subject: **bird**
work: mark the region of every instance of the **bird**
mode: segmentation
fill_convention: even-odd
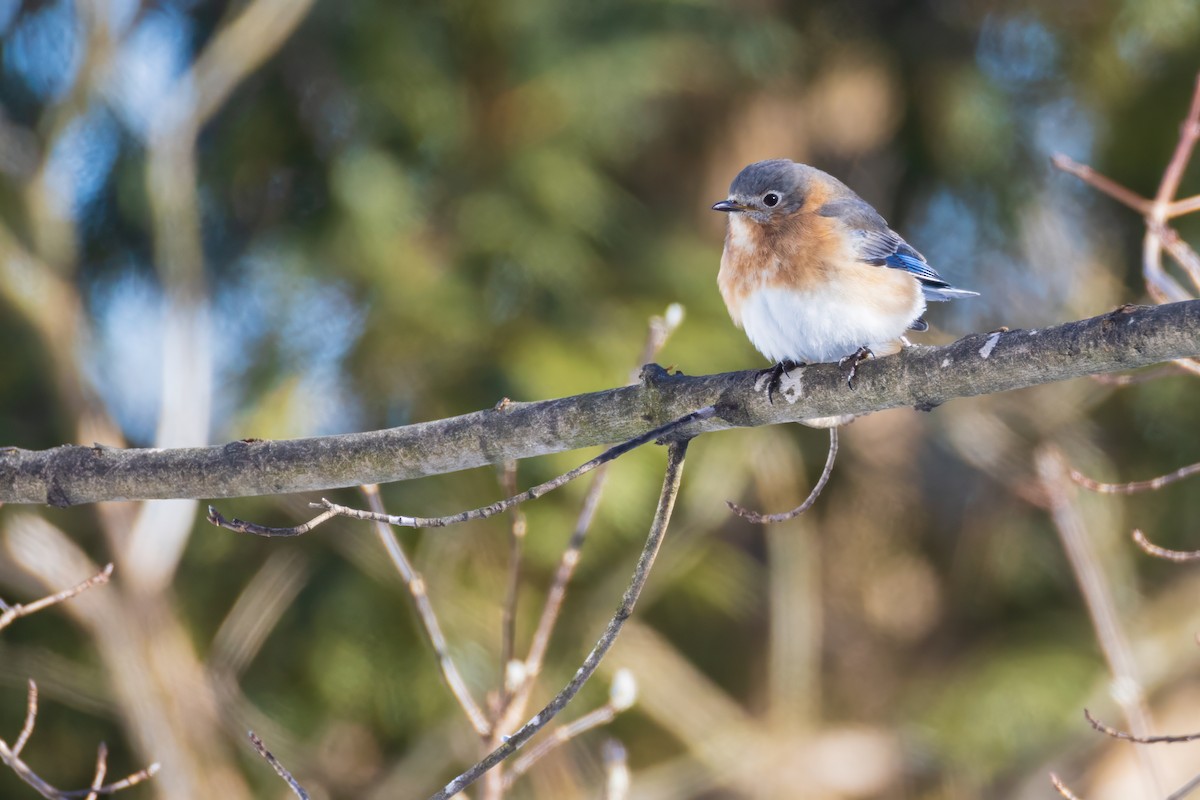
[[[714,204],[711,209],[728,214],[728,224],[718,276],[718,287],[734,324],[743,329],[757,350],[776,365],[762,372],[769,373],[768,400],[778,387],[783,374],[799,365],[832,362],[851,366],[847,382],[852,389],[857,366],[863,359],[899,352],[906,331],[926,331],[926,302],[978,296],[977,292],[953,287],[864,200],[841,181],[820,169],[787,159],[772,159],[749,164],[732,180],[727,198]]]

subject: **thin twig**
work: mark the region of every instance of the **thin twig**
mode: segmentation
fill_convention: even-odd
[[[1200,774],[1191,779],[1177,790],[1167,797],[1165,800],[1182,800],[1198,788],[1200,788]]]
[[[154,776],[162,766],[156,762],[144,769],[134,773],[119,781],[99,787],[94,793],[101,795],[109,795],[137,785]],[[83,790],[58,791],[55,796],[64,800],[71,800],[75,798],[84,798],[94,790],[86,789]]]
[[[336,511],[329,509],[305,523],[289,528],[276,528],[263,526],[236,518],[227,520],[216,508],[208,505],[206,520],[212,524],[233,531],[266,537],[283,537],[300,536],[338,515]]]
[[[1155,198],[1155,207],[1162,206],[1164,211],[1169,208],[1178,188],[1194,147],[1200,138],[1200,74],[1196,79],[1189,110],[1180,130],[1180,137],[1175,150],[1164,174]]]
[[[745,508],[731,501],[725,501],[731,510],[748,521],[760,524],[768,524],[781,522],[793,519],[811,508],[821,494],[831,475],[838,451],[838,426],[829,427],[830,443],[826,462],[819,478],[809,495],[801,505],[787,512],[772,514],[763,514]]]
[[[36,682],[32,679],[28,679],[27,700],[27,714],[21,731],[11,750],[13,756],[19,756],[34,730],[38,709],[38,690]]]
[[[263,758],[288,785],[296,796],[304,800],[309,800],[309,794],[296,780],[289,771],[266,747],[262,739],[252,731],[248,731],[248,736],[257,753]]]
[[[1052,784],[1059,794],[1067,800],[1081,800],[1069,787],[1068,788],[1056,774],[1050,773],[1050,779]]]
[[[556,728],[550,735],[535,745],[523,756],[514,762],[509,773],[504,777],[503,788],[507,789],[541,759],[555,749],[588,731],[612,721],[617,714],[628,709],[635,703],[637,695],[637,682],[630,670],[622,668],[615,673],[610,689],[608,702],[571,723]]]
[[[1085,707],[1084,716],[1094,729],[1113,738],[1140,744],[1179,743],[1200,740],[1200,733],[1177,735],[1140,736],[1111,727],[1097,719]]]
[[[1200,210],[1200,195],[1196,195],[1189,198],[1174,201],[1169,205],[1167,213],[1167,218],[1173,218],[1195,212]]]
[[[1170,473],[1147,480],[1124,483],[1105,483],[1097,481],[1084,475],[1076,469],[1070,469],[1070,476],[1072,481],[1089,490],[1100,493],[1113,494],[1131,494],[1147,491],[1153,491],[1175,482],[1196,474],[1200,474],[1200,463],[1195,463],[1178,469]]]
[[[1200,551],[1181,551],[1168,549],[1151,543],[1140,529],[1135,529],[1132,534],[1133,539],[1143,551],[1153,556],[1176,562],[1183,562],[1195,560],[1200,560]]]
[[[344,516],[360,520],[381,522],[401,527],[425,528],[442,527],[469,521],[483,519],[499,514],[520,503],[538,498],[642,445],[677,434],[678,430],[693,422],[709,419],[717,412],[713,405],[689,413],[616,446],[574,469],[516,495],[489,505],[447,516],[430,518],[377,514],[338,505],[324,499],[319,503],[310,503],[310,507],[324,507],[326,511],[304,524],[289,528],[273,528],[237,519],[227,520],[211,505],[208,511],[208,521],[217,526],[236,531],[266,537],[290,537],[304,534],[333,516]]]
[[[99,789],[103,786],[104,780],[107,770],[107,760],[108,752],[106,743],[100,742],[97,751],[97,758],[95,771],[90,793],[86,796],[86,800],[97,800]]]
[[[673,441],[668,448],[668,461],[663,486],[655,514],[647,539],[628,587],[616,612],[610,620],[603,634],[568,684],[539,712],[483,759],[461,774],[432,796],[429,800],[443,800],[456,795],[501,761],[509,757],[562,710],[574,697],[595,671],[623,628],[624,623],[632,613],[650,572],[668,526],[679,489],[688,440]]]
[[[579,560],[584,542],[597,512],[607,479],[608,464],[597,468],[585,497],[571,535],[561,557],[535,630],[532,636],[529,650],[521,669],[521,682],[515,693],[508,698],[502,714],[496,725],[496,730],[503,731],[513,728],[524,713],[537,678],[541,671],[547,649],[564,602],[567,589]],[[656,359],[670,337],[683,321],[685,312],[682,305],[673,302],[662,316],[650,317],[646,338],[636,364],[629,374],[628,381],[632,384],[638,382],[642,365],[650,363]]]
[[[611,703],[607,703],[581,717],[573,722],[556,728],[551,734],[537,743],[518,759],[514,760],[505,778],[504,784],[506,789],[511,787],[515,781],[545,756],[562,745],[586,732],[611,722],[616,716],[617,712]]]
[[[605,800],[623,800],[627,798],[631,782],[625,747],[617,739],[608,739],[605,743],[603,749],[603,757],[606,775]]]
[[[1143,243],[1143,273],[1148,289],[1158,302],[1187,299],[1189,296],[1175,280],[1164,271],[1162,261],[1163,241],[1158,232],[1168,219],[1172,203],[1192,152],[1200,135],[1200,76],[1198,74],[1189,111],[1181,126],[1179,140],[1164,173],[1150,211],[1146,214],[1147,228]],[[1183,363],[1184,367],[1200,374],[1200,364],[1192,366]]]
[[[1147,735],[1152,726],[1130,646],[1120,623],[1111,587],[1104,573],[1074,497],[1065,457],[1057,448],[1045,446],[1039,449],[1036,458],[1037,472],[1050,503],[1051,515],[1090,616],[1097,640],[1112,675],[1113,697],[1120,706],[1129,725],[1137,735]],[[1148,792],[1152,797],[1163,794],[1156,761],[1149,751],[1138,750],[1138,754]]]
[[[492,727],[482,709],[475,701],[455,662],[450,655],[448,645],[426,591],[424,580],[412,565],[394,531],[385,524],[377,522],[375,528],[380,541],[407,588],[412,599],[419,620],[436,658],[443,679],[463,710],[478,735],[485,738],[490,735]],[[370,484],[360,487],[371,508],[381,514],[385,512],[377,485]]]
[[[1186,251],[1177,244],[1171,245],[1161,235],[1169,218],[1200,209],[1200,196],[1177,201],[1173,200],[1193,150],[1200,137],[1200,75],[1198,75],[1189,111],[1181,126],[1180,137],[1153,200],[1149,200],[1097,172],[1090,167],[1080,164],[1061,154],[1051,159],[1054,166],[1073,175],[1136,211],[1145,218],[1146,230],[1143,242],[1143,276],[1149,293],[1159,304],[1189,299],[1190,295],[1163,267],[1162,252],[1165,245],[1181,265],[1200,289],[1200,283],[1189,265]],[[1200,363],[1186,360],[1179,365],[1196,374],[1200,374]]]
[[[1052,157],[1051,162],[1055,167],[1076,177],[1091,186],[1144,216],[1150,214],[1153,202],[1098,172],[1090,166],[1079,163],[1064,154],[1059,153]]]
[[[1200,291],[1200,256],[1179,234],[1175,229],[1165,225],[1157,225],[1155,231],[1161,240],[1163,245],[1188,276],[1197,291]]]
[[[550,640],[565,599],[566,591],[579,560],[582,547],[599,506],[607,475],[607,467],[601,467],[596,473],[592,481],[568,543],[561,557],[536,628],[531,640],[530,649],[524,664],[524,675],[520,687],[510,700],[505,716],[497,723],[497,729],[503,731],[515,725],[515,719],[523,714],[537,677],[541,671]]]
[[[5,607],[4,611],[0,615],[0,630],[4,629],[16,619],[35,613],[47,607],[67,600],[95,586],[107,583],[111,576],[114,568],[113,564],[109,563],[101,572],[85,580],[74,586],[25,605],[17,604]]]
[[[0,738],[0,761],[10,768],[16,776],[44,797],[53,800],[70,800],[74,798],[87,798],[99,795],[109,795],[138,784],[154,776],[161,767],[157,762],[114,783],[100,786],[94,785],[86,789],[66,791],[57,789],[42,778],[20,758],[18,754]]]
[[[527,522],[523,511],[519,505],[514,505],[510,510],[508,577],[502,615],[502,630],[499,703],[496,712],[497,719],[502,715],[509,696],[515,688],[509,686],[509,664],[514,659],[516,617],[519,594],[523,545],[527,529]],[[517,460],[509,460],[504,466],[501,483],[504,493],[509,496],[517,494]]]
[[[670,337],[683,321],[685,313],[683,305],[676,303],[671,303],[667,308],[662,316],[652,316],[649,320],[647,335],[641,352],[634,368],[630,374],[629,383],[637,383],[642,366],[654,362]]]

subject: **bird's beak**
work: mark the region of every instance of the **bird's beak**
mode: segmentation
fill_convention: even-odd
[[[726,199],[718,202],[712,206],[712,210],[729,213],[745,211],[746,207],[730,199]]]

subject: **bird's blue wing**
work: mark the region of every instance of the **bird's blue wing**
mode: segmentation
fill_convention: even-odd
[[[938,274],[919,252],[888,226],[885,220],[866,202],[856,197],[842,199],[826,204],[817,212],[823,216],[838,218],[848,228],[860,261],[872,265],[905,270],[918,279],[927,300],[947,300],[957,297],[976,296],[976,292],[954,288]]]

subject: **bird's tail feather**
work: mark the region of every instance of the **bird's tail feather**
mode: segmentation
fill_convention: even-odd
[[[954,299],[978,296],[978,292],[946,286],[937,287],[926,285],[921,285],[925,299],[931,301],[948,301]]]

